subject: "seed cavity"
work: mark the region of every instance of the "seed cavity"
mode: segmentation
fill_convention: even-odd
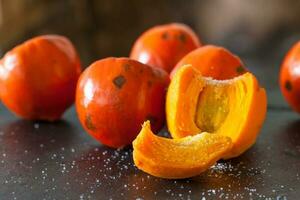
[[[113,84],[119,89],[121,89],[126,82],[126,80],[124,76],[122,75],[120,75],[116,77],[113,79]]]

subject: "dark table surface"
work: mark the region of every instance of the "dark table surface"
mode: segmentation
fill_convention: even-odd
[[[284,101],[277,86],[277,77],[280,61],[286,49],[267,55],[258,55],[254,57],[244,57],[245,62],[250,70],[257,75],[263,85],[267,88],[268,98],[268,111],[266,120],[256,144],[240,157],[226,161],[221,161],[202,175],[190,179],[180,180],[166,180],[153,177],[137,169],[134,165],[132,159],[132,149],[114,150],[101,145],[87,135],[80,125],[74,108],[68,110],[61,121],[55,123],[33,122],[20,119],[9,113],[4,106],[0,106],[0,199],[129,199],[243,199],[299,199],[300,193],[300,116],[290,110]]]

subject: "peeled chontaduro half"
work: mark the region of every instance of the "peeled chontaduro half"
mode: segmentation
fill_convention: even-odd
[[[267,99],[265,90],[259,86],[258,82],[254,75],[248,72],[238,77],[232,79],[220,81],[202,76],[198,70],[194,69],[190,64],[182,67],[177,71],[172,80],[168,89],[166,103],[167,122],[169,130],[173,138],[180,138],[205,132],[226,136],[230,137],[233,143],[233,148],[222,158],[228,158],[235,157],[241,154],[253,145],[265,119],[267,104]]]
[[[135,165],[141,170],[157,177],[172,179],[186,178],[198,175],[210,167],[226,153],[231,150],[232,144],[230,138],[222,135],[216,134],[203,133],[178,139],[169,139],[154,135],[151,130],[149,121],[146,121],[143,126],[142,129],[137,137],[133,142],[133,157]]]

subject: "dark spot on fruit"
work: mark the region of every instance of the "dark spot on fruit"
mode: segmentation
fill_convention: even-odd
[[[153,83],[151,83],[153,82],[149,80],[148,82],[147,80],[147,84],[149,88],[151,87]]]
[[[163,71],[158,69],[154,69],[153,71],[152,69],[152,74],[151,74],[153,77],[162,78],[164,77],[164,75]]]
[[[156,73],[153,69],[151,72],[151,76],[154,77],[155,77]]]
[[[129,63],[125,63],[123,66],[125,71],[126,71],[126,72],[130,70],[130,66],[131,67]]]
[[[118,104],[114,106],[115,110],[119,110],[118,111],[122,110],[122,106],[121,106]]]
[[[88,129],[93,131],[94,130],[96,129],[95,125],[93,124],[92,119],[90,115],[87,115],[85,121],[85,125]]]
[[[290,81],[288,79],[285,83],[285,86],[286,90],[291,91],[292,89],[292,85]]]
[[[179,37],[177,38],[183,43],[187,42],[186,41],[186,35],[184,33],[180,33]]]
[[[144,70],[143,66],[139,71],[139,73],[141,73],[142,74]]]
[[[236,68],[237,73],[240,74],[244,73],[245,71],[244,67],[242,66],[240,66]]]
[[[258,85],[257,84],[256,91],[260,91],[261,87],[262,86]]]
[[[152,115],[148,114],[150,115],[147,115],[145,121],[149,120],[151,124],[155,124],[157,122],[157,118]]]
[[[165,31],[162,35],[162,39],[167,40],[169,37],[168,33],[166,32]]]
[[[118,88],[121,89],[122,87],[126,82],[126,80],[124,76],[122,75],[118,75],[120,76],[115,77],[113,80],[114,85]]]
[[[118,112],[123,112],[126,108],[126,107],[122,101],[118,101],[114,104],[113,105],[114,109],[120,111]]]
[[[53,63],[52,64],[53,66],[57,64],[58,63],[57,59],[53,59],[52,61]]]

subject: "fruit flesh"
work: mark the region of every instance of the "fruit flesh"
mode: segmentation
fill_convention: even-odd
[[[135,163],[138,168],[152,175],[159,177],[172,179],[175,178],[186,178],[197,175],[206,170],[222,157],[225,153],[229,151],[232,145],[230,138],[215,134],[204,133],[179,139],[170,139],[157,136],[152,133],[149,120],[144,124],[140,133],[133,143],[133,158]]]
[[[177,73],[180,73],[180,77],[178,74],[174,76],[169,86],[166,99],[166,105],[167,123],[169,131],[173,138],[179,138],[191,135],[191,134],[200,133],[201,131],[198,126],[194,123],[196,114],[195,109],[197,105],[198,99],[198,95],[194,94],[200,94],[203,86],[204,86],[203,79],[199,78],[198,73],[193,68],[189,68],[190,65],[187,65],[181,69],[179,69]]]
[[[238,156],[250,147],[254,142],[264,120],[266,111],[266,94],[264,89],[259,87],[257,80],[252,74],[248,73],[233,79],[222,81],[213,80],[209,78],[202,77],[200,73],[191,66],[186,66],[178,71],[179,74],[174,77],[169,87],[167,98],[167,117],[168,127],[171,133],[174,138],[179,138],[204,132],[208,132],[227,136],[231,138],[234,145],[231,152],[223,158],[228,158]]]

